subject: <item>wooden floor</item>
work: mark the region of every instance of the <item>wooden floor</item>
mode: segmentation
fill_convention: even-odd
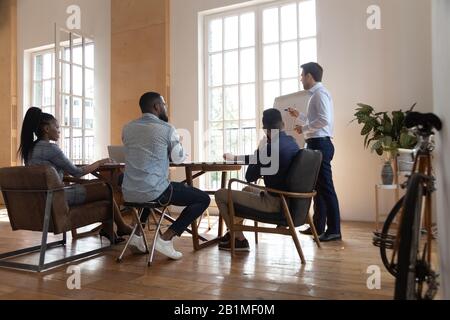
[[[293,243],[290,238],[278,235],[260,234],[257,248],[254,243],[252,234],[248,234],[251,248],[250,253],[239,253],[232,259],[229,252],[219,251],[216,245],[194,252],[192,246],[191,237],[187,235],[175,240],[175,247],[184,253],[183,260],[172,261],[157,253],[154,263],[149,269],[146,264],[146,255],[127,255],[120,265],[115,260],[121,249],[120,244],[104,254],[73,263],[81,268],[81,290],[71,290],[67,289],[67,280],[71,274],[66,274],[67,265],[40,274],[0,268],[0,299],[190,299],[229,299],[233,300],[242,299],[391,299],[393,295],[393,277],[388,274],[382,265],[378,251],[371,243],[373,224],[361,223],[343,223],[343,242],[323,243],[323,248],[319,250],[309,236],[301,235],[300,239],[307,261],[306,265],[301,265]],[[36,244],[40,242],[40,234],[22,231],[12,232],[5,215],[0,214],[0,253]],[[62,256],[69,251],[82,251],[100,245],[99,237],[88,237],[77,241],[75,245],[68,245],[66,249],[56,248],[48,252],[49,260]],[[368,277],[367,268],[372,265],[378,265],[381,270],[381,290],[369,290],[366,284]]]

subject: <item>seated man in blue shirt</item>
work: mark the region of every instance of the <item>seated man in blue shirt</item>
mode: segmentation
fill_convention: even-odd
[[[287,191],[286,182],[288,170],[292,161],[300,149],[294,138],[287,135],[284,131],[284,125],[280,111],[276,109],[269,109],[264,111],[262,121],[267,139],[267,143],[262,143],[252,156],[236,156],[229,154],[223,155],[226,160],[240,161],[244,160],[246,163],[250,163],[246,172],[246,180],[249,182],[256,182],[259,178],[264,177],[265,187]],[[255,188],[247,187],[240,191],[232,191],[232,199],[235,204],[265,212],[281,212],[281,202],[279,197]],[[220,189],[215,194],[215,198],[219,211],[228,227],[230,223],[228,211],[228,189]],[[242,231],[236,231],[236,236],[235,249],[238,251],[249,251],[249,244]],[[230,250],[231,246],[229,232],[221,240],[219,244],[219,249],[226,250]],[[235,216],[235,223],[242,224],[245,219]]]
[[[124,200],[128,202],[142,203],[156,201],[163,205],[171,204],[185,207],[175,222],[170,226],[166,232],[156,238],[155,250],[173,259],[180,259],[183,255],[174,249],[172,241],[174,236],[180,236],[192,222],[198,218],[209,206],[210,198],[207,193],[182,183],[173,182],[169,181],[169,160],[179,164],[184,161],[185,155],[178,135],[174,127],[168,123],[168,118],[164,99],[159,93],[149,92],[142,96],[139,103],[142,113],[142,117],[127,124],[123,130],[122,138],[125,149],[125,170],[122,188]],[[137,235],[130,240],[131,247],[136,252],[146,252],[143,237]],[[141,217],[141,221],[146,221],[148,214],[146,210],[146,216]]]

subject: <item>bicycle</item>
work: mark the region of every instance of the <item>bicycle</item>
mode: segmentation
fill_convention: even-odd
[[[432,264],[432,243],[433,239],[432,220],[432,193],[436,191],[432,165],[432,153],[435,146],[433,138],[435,130],[441,130],[442,124],[439,118],[433,114],[423,114],[416,112],[409,112],[405,119],[405,124],[418,138],[413,168],[411,174],[407,176],[407,181],[400,186],[407,189],[404,196],[394,206],[388,216],[380,232],[374,232],[373,244],[380,248],[380,254],[384,265],[391,274],[396,277],[394,299],[401,300],[427,300],[435,298],[438,288],[438,275],[434,270]],[[395,233],[392,232],[394,219],[398,217],[398,227]],[[420,229],[422,225],[425,232]]]

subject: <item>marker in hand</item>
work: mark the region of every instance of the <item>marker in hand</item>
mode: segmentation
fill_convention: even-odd
[[[300,113],[295,109],[291,107],[288,108],[284,110],[287,112],[289,112],[290,116],[295,117],[293,118],[298,118]]]

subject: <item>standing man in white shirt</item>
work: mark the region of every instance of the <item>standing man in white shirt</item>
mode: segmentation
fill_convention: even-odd
[[[317,63],[311,62],[301,66],[302,70],[301,79],[304,89],[309,91],[311,95],[308,105],[306,120],[306,125],[296,126],[295,130],[300,134],[304,134],[308,149],[318,150],[322,152],[323,158],[319,174],[316,188],[318,193],[314,199],[314,215],[313,219],[315,227],[320,236],[320,241],[333,241],[342,239],[340,227],[340,213],[338,200],[333,183],[331,163],[335,150],[332,142],[334,126],[334,108],[332,98],[329,92],[322,84],[323,68]],[[299,112],[292,108],[288,108],[290,115],[296,118],[300,116]],[[305,234],[312,234],[311,228],[301,232]]]

